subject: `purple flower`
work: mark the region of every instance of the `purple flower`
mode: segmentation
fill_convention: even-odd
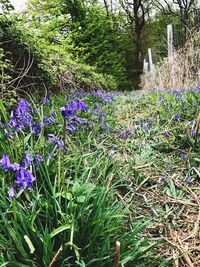
[[[60,108],[63,117],[65,118],[63,119],[69,119],[70,117],[75,115],[75,110],[72,109],[68,103],[65,107],[61,107],[61,110]]]
[[[77,129],[78,128],[74,126],[76,125],[72,122],[69,123],[69,128],[68,129],[73,132],[75,132]]]
[[[184,183],[188,185],[192,184],[192,182],[191,177],[187,176],[186,176],[184,180]]]
[[[147,123],[144,123],[142,127],[145,132],[147,132],[149,129]]]
[[[112,160],[113,158],[112,154],[111,156],[110,154],[108,157],[109,160]]]
[[[30,171],[23,168],[19,168],[21,169],[16,173],[15,179],[16,178],[15,182],[19,185],[20,189],[29,188],[33,186],[33,183],[36,179]]]
[[[167,132],[168,131],[163,131],[162,134],[165,138],[168,138],[169,136]]]
[[[196,132],[195,129],[192,129],[191,132],[191,136],[194,137],[196,136]]]
[[[100,121],[103,121],[104,119],[105,113],[103,112],[98,115]]]
[[[29,155],[28,154],[26,155],[25,156],[23,160],[23,165],[22,163],[23,167],[27,167],[31,165],[32,163],[32,161]]]
[[[164,173],[162,175],[161,181],[164,181],[162,182],[166,181],[167,175],[168,174]]]
[[[180,116],[181,115],[177,114],[175,115],[174,116],[174,120],[176,121],[180,121]]]
[[[43,103],[48,106],[51,104],[50,98],[49,100],[46,96],[45,98],[42,99],[40,103],[42,104]]]
[[[55,121],[55,118],[47,117],[49,116],[45,114],[44,117],[44,122],[47,126],[48,125],[55,123],[56,119]]]
[[[120,136],[121,139],[126,139],[127,137],[126,133],[122,133]]]
[[[82,100],[78,99],[77,102],[77,110],[88,111],[88,108]]]
[[[40,162],[40,163],[44,162],[44,160],[42,156],[41,155],[37,155],[36,157],[38,162]]]
[[[105,123],[102,124],[102,125],[106,131],[109,131],[109,126]]]
[[[54,134],[49,134],[48,137],[48,141],[50,142],[54,142],[56,144],[57,148],[63,148],[63,141],[57,138],[56,138]]]
[[[16,195],[13,187],[10,187],[8,191],[8,197],[11,199],[15,197]]]
[[[51,159],[52,156],[51,153],[48,152],[47,154],[47,158],[50,159]]]
[[[38,114],[38,110],[36,106],[34,106],[33,109],[34,114]]]
[[[151,117],[149,120],[149,124],[152,125],[154,125],[154,121]]]
[[[14,172],[19,170],[20,169],[20,165],[16,163],[12,164],[10,164],[9,169],[9,170]]]
[[[20,165],[16,163],[12,164],[10,163],[10,159],[8,155],[6,154],[4,154],[0,162],[0,167],[3,167],[5,171],[9,171],[8,170],[15,172],[13,171],[18,171],[20,167]]]
[[[32,133],[36,135],[37,136],[39,136],[43,127],[43,125],[40,121],[40,123],[37,123],[33,122],[31,126],[31,129]]]
[[[8,171],[10,166],[10,159],[8,155],[6,154],[5,153],[0,161],[0,167],[3,167],[5,171]]]
[[[10,117],[10,119],[8,123],[8,127],[11,129],[13,129],[17,124],[17,122],[14,116],[13,112],[12,110]]]
[[[65,118],[63,119],[68,119],[73,116],[75,116],[77,111],[87,111],[88,109],[88,108],[82,100],[78,99],[79,100],[72,100],[70,105],[68,102],[65,106],[66,107],[61,107],[61,110],[60,108],[63,117]]]
[[[185,153],[180,153],[179,156],[184,159],[187,159],[188,157],[189,156]]]
[[[116,129],[116,130],[113,131],[114,134],[119,134],[120,132],[120,131]]]
[[[32,116],[29,113],[30,105],[27,100],[22,99],[18,105],[17,109],[16,110],[14,114],[13,110],[11,113],[10,120],[8,123],[8,127],[11,129],[13,129],[15,126],[17,131],[21,131],[25,126],[25,125],[29,125],[27,126],[31,127],[32,120]]]
[[[30,107],[30,106],[29,102],[23,99],[22,99],[18,105],[16,112],[16,117],[21,117],[21,115],[27,113],[29,111]]]
[[[50,113],[51,115],[56,116],[56,111],[54,110],[53,109]]]
[[[6,137],[7,138],[12,139],[13,136],[11,134],[10,135],[6,129],[4,129],[4,133]]]

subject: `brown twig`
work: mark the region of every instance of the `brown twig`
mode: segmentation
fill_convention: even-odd
[[[62,251],[62,244],[61,246],[58,250],[50,263],[48,267],[53,267],[54,263],[55,263],[59,256]]]
[[[116,249],[115,260],[114,267],[118,267],[119,266],[120,254],[120,245],[121,245],[119,241],[117,241],[116,244]]]

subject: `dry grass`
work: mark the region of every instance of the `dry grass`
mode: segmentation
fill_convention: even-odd
[[[170,59],[166,58],[161,62],[155,66],[154,75],[149,72],[143,75],[141,84],[143,89],[148,90],[152,90],[152,88],[167,89],[173,89],[180,90],[186,88],[192,88],[200,84],[200,31],[196,31],[186,43],[184,47],[178,50],[173,52],[173,57]]]

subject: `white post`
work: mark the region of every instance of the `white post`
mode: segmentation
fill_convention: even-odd
[[[143,72],[145,75],[148,71],[148,65],[149,65],[147,61],[146,60],[145,58],[143,61]]]
[[[169,73],[169,81],[170,87],[173,87],[170,89],[173,89],[174,83],[174,70],[173,49],[173,29],[171,24],[167,25],[167,33],[168,49],[168,57]]]
[[[151,48],[148,48],[148,54],[149,62],[150,72],[153,77],[154,71],[154,67],[153,63],[152,56]]]

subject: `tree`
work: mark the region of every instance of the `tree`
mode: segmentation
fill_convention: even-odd
[[[166,0],[163,0],[163,2],[161,1],[157,1],[157,6],[163,13],[168,14],[178,15],[180,19],[180,21],[183,26],[184,32],[183,31],[184,36],[184,40],[185,42],[187,38],[190,31],[191,26],[190,19],[190,15],[197,5],[197,1],[195,0],[172,0],[171,2]]]
[[[144,55],[142,48],[142,33],[150,11],[151,10],[153,1],[137,0],[120,0],[120,3],[122,7],[126,13],[127,17],[127,21],[130,26],[131,32],[132,37],[136,48],[135,51],[135,75],[136,85],[138,89],[139,87],[140,81],[140,77],[142,73],[143,63],[143,59]]]
[[[1,14],[1,13],[6,14],[7,14],[11,11],[15,9],[14,8],[12,4],[11,4],[9,0],[1,0],[0,5],[0,16]]]

